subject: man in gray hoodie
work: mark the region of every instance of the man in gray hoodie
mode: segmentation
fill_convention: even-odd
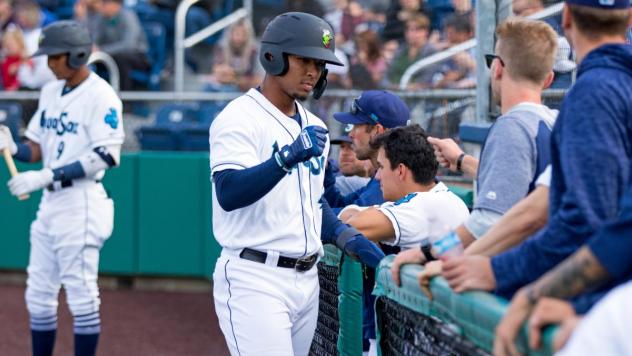
[[[93,34],[95,46],[95,50],[103,51],[113,57],[119,67],[120,75],[120,82],[121,90],[133,90],[133,84],[131,76],[131,71],[135,69],[140,70],[148,70],[150,65],[147,57],[148,49],[148,45],[145,33],[137,16],[134,12],[127,8],[123,7],[123,0],[103,0],[100,9],[100,16]]]

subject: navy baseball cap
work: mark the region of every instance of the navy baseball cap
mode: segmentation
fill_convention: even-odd
[[[344,142],[348,143],[352,143],[352,139],[348,135],[351,130],[353,126],[349,124],[344,126],[343,132],[341,135],[330,141],[331,144],[341,144]]]
[[[566,3],[572,5],[577,5],[596,8],[607,9],[623,9],[630,8],[631,4],[630,0],[565,0]]]
[[[360,97],[353,100],[351,112],[344,112],[334,113],[334,118],[338,121],[347,124],[380,124],[386,128],[392,128],[402,126],[406,126],[410,120],[410,112],[407,106],[402,99],[392,93],[382,90],[370,90],[362,93]]]

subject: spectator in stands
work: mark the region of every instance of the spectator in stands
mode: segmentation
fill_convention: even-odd
[[[337,165],[340,175],[336,176],[336,186],[342,195],[346,195],[362,188],[368,183],[370,177],[374,175],[375,171],[370,161],[366,160],[362,161],[357,158],[352,146],[352,139],[348,136],[348,132],[345,128],[345,133],[337,138],[331,140],[331,145],[340,145]],[[352,128],[347,125],[348,130]]]
[[[259,64],[258,55],[258,44],[249,21],[243,20],[232,25],[225,33],[219,44],[214,51],[213,70],[213,75],[218,83],[223,84],[235,84],[239,90],[244,91],[256,86],[262,79],[262,70]]]
[[[524,17],[532,15],[544,10],[545,8],[542,0],[512,0],[512,8],[514,15],[520,17]],[[545,18],[542,20],[544,21],[553,27],[553,28],[561,37],[563,34],[561,23],[561,15],[553,15]]]
[[[329,64],[329,63],[325,66],[328,71],[327,81],[328,79],[328,88],[342,88],[349,89],[353,86],[351,82],[350,73],[349,57],[342,48],[344,48],[344,37],[336,34],[335,41],[335,55],[342,64],[341,66]],[[331,100],[326,99],[321,101],[321,106],[326,107],[330,106]],[[356,87],[354,88],[358,89],[360,88]]]
[[[0,33],[6,31],[8,26],[14,22],[14,16],[13,9],[12,0],[0,0]]]
[[[15,20],[17,25],[21,28],[29,55],[30,55],[36,51],[38,47],[40,34],[42,29],[41,24],[42,20],[40,8],[36,1],[26,0],[17,4],[15,10]]]
[[[400,0],[392,2],[386,13],[386,22],[382,32],[382,36],[384,41],[394,40],[401,41],[406,38],[406,25],[408,21],[421,15],[425,16],[428,23],[427,27],[430,28],[430,24],[421,0]]]
[[[398,52],[400,47],[400,43],[396,40],[388,40],[388,41],[382,43],[382,54],[386,62],[388,68],[392,62]]]
[[[2,77],[2,81],[3,89],[11,91],[19,89],[20,85],[18,78],[18,71],[23,61],[27,59],[27,50],[21,30],[17,28],[13,28],[4,32],[2,39],[2,48],[4,57],[0,65]]]
[[[430,236],[435,236],[444,232],[446,228],[453,229],[465,221],[470,214],[463,201],[453,193],[441,182],[435,181],[438,165],[424,131],[418,124],[409,126],[394,128],[375,137],[371,142],[371,148],[378,151],[377,160],[378,167],[376,177],[380,182],[385,202],[381,206],[361,207],[354,205],[347,206],[340,214],[342,220],[362,232],[364,236],[373,241],[403,248],[417,248],[420,242]]]
[[[555,62],[553,68],[555,75],[554,81],[551,85],[551,89],[564,89],[569,88],[572,84],[572,78],[573,72],[577,67],[576,63],[572,59],[572,51],[570,45],[565,37],[558,37],[558,49]]]
[[[16,4],[15,9],[15,23],[22,31],[26,47],[28,60],[25,60],[19,67],[17,75],[21,90],[38,90],[50,81],[57,79],[48,66],[46,56],[42,56],[31,58],[29,57],[38,50],[39,43],[39,39],[42,30],[41,25],[42,19],[39,5],[34,1],[26,0]],[[22,116],[23,120],[26,125],[37,109],[37,101],[28,100],[21,102],[22,106]]]
[[[102,2],[102,0],[78,0],[75,4],[73,9],[74,11],[74,19],[85,26],[93,37],[97,30],[98,25],[99,25]]]
[[[332,8],[325,14],[323,18],[331,25],[333,29],[336,34],[336,38],[340,37],[342,25],[342,20],[344,12],[348,5],[349,0],[333,0],[332,3],[333,8]],[[335,46],[338,47],[338,45]]]
[[[100,10],[101,16],[94,33],[95,51],[102,51],[113,57],[119,67],[120,77],[120,90],[130,90],[134,89],[133,81],[131,74],[132,70],[148,71],[150,64],[147,56],[148,50],[148,45],[145,33],[136,14],[131,10],[123,7],[122,0],[103,0]]]
[[[428,42],[430,24],[428,18],[422,14],[416,14],[405,22],[405,43],[398,53],[393,59],[387,71],[387,85],[391,88],[398,88],[399,83],[405,71],[414,63],[423,58],[435,53],[436,49]],[[439,68],[436,64],[417,73],[410,82],[408,89],[420,89],[432,87],[433,77]]]
[[[605,3],[596,1],[566,0],[562,22],[565,32],[576,49],[579,65],[577,82],[565,97],[558,122],[552,135],[552,175],[548,226],[519,246],[492,258],[473,256],[460,259],[457,268],[468,272],[461,274],[461,281],[470,289],[492,290],[498,294],[509,297],[519,288],[533,281],[574,252],[600,227],[619,214],[619,199],[630,179],[632,135],[631,117],[632,105],[629,94],[632,90],[632,48],[625,43],[625,34],[630,20],[629,1],[623,0]],[[575,309],[580,312],[590,306],[591,295],[574,302]],[[608,177],[608,184],[604,184],[603,177]]]
[[[364,89],[377,89],[382,82],[387,66],[386,60],[382,54],[382,47],[379,36],[373,31],[367,30],[358,34],[355,38],[355,52],[351,60],[351,77],[354,87]]]
[[[433,86],[437,88],[471,88],[476,86],[476,62],[474,50],[459,52],[447,61],[443,63],[441,71],[443,77]],[[445,26],[444,31],[447,42],[446,47],[451,47],[462,43],[472,38],[473,34],[473,29],[468,17],[461,15],[451,15],[445,22]]]
[[[364,10],[357,1],[351,0],[343,13],[341,24],[341,34],[345,40],[349,40],[353,39],[357,31],[356,32],[357,27],[365,22]]]
[[[500,104],[502,114],[491,128],[484,144],[479,167],[478,160],[465,154],[452,139],[428,138],[434,146],[439,163],[453,171],[466,171],[477,178],[477,199],[471,217],[454,231],[465,248],[484,234],[514,205],[534,189],[536,180],[549,163],[550,152],[548,148],[552,126],[558,113],[541,104],[541,91],[551,83],[553,77],[552,68],[557,44],[556,35],[550,26],[540,21],[512,19],[501,23],[496,30],[497,39],[496,54],[486,56],[490,70],[493,102]],[[427,258],[417,249],[413,249],[397,256],[392,270],[397,271],[401,263],[423,263]]]

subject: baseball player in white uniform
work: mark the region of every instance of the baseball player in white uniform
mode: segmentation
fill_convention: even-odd
[[[371,146],[378,151],[376,180],[378,178],[386,202],[378,206],[370,207],[348,206],[339,213],[343,220],[355,227],[369,239],[405,249],[416,247],[424,240],[438,238],[465,221],[469,216],[469,211],[463,201],[448,189],[445,184],[435,179],[438,166],[432,147],[427,141],[425,132],[418,124],[389,130],[372,140]]]
[[[313,15],[302,13],[285,13],[272,20],[263,34],[260,60],[267,74],[261,86],[232,101],[215,119],[210,129],[210,162],[213,187],[213,227],[215,237],[223,249],[214,271],[214,302],[220,326],[232,355],[308,355],[317,321],[319,288],[316,263],[323,254],[322,242],[333,242],[349,254],[375,266],[383,256],[379,249],[353,228],[340,222],[322,199],[325,159],[329,150],[327,130],[323,122],[300,105],[312,91],[315,98],[320,97],[326,86],[325,63],[340,64],[334,54],[333,30],[325,21]]]
[[[95,355],[100,329],[99,307],[100,303],[97,281],[100,248],[113,231],[113,203],[100,182],[106,170],[120,163],[120,148],[124,139],[122,119],[122,103],[108,83],[90,71],[86,64],[93,45],[87,29],[73,21],[58,21],[43,29],[37,55],[48,55],[48,65],[59,80],[49,83],[42,88],[38,109],[27,128],[25,142],[15,143],[6,127],[0,128],[0,149],[8,147],[15,158],[22,161],[43,163],[43,169],[23,172],[7,182],[11,193],[17,196],[44,189],[36,219],[31,225],[30,250],[26,296],[27,307],[30,315],[33,355],[51,355],[54,347],[57,324],[58,291],[63,284],[69,307],[74,319],[75,355]]]

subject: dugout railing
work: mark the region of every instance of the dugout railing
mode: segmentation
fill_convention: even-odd
[[[390,255],[382,261],[376,272],[376,284],[373,294],[377,296],[376,305],[376,321],[378,353],[385,356],[450,355],[488,355],[492,353],[495,329],[508,307],[508,301],[488,293],[478,292],[454,293],[442,277],[435,277],[430,284],[433,300],[428,299],[419,286],[417,276],[423,267],[416,265],[405,265],[401,271],[401,287],[395,285],[391,277],[390,269],[394,256]],[[361,318],[362,268],[355,262],[342,258],[336,249],[326,248],[326,256],[319,262],[319,273],[321,284],[321,301],[318,326],[310,355],[360,355],[362,344],[361,336],[362,322]],[[541,349],[530,349],[528,345],[528,330],[524,325],[516,340],[517,349],[524,355],[550,356],[553,352],[552,344],[557,327],[548,327],[544,330]],[[338,310],[331,303],[338,295]]]

